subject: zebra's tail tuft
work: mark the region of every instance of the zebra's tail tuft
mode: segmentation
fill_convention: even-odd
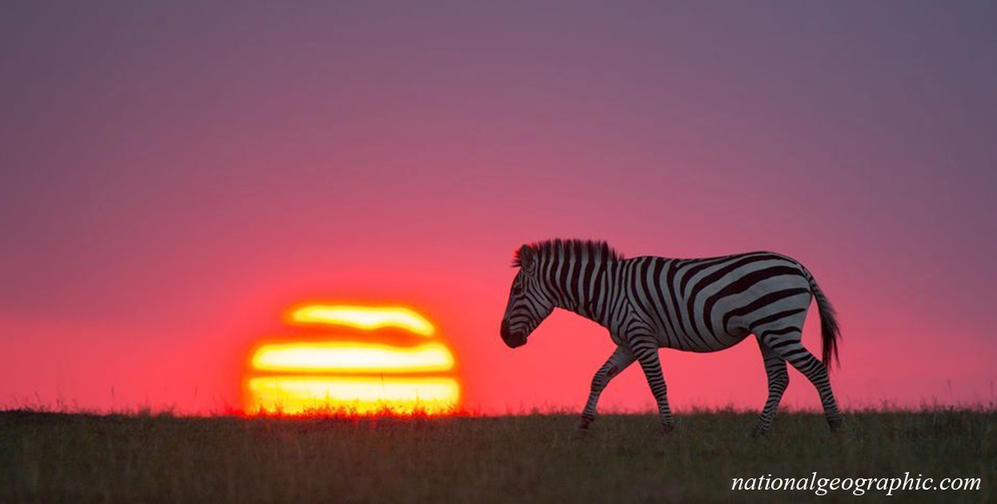
[[[838,341],[841,337],[836,312],[828,299],[824,294],[817,284],[815,279],[808,272],[807,276],[811,289],[816,301],[821,321],[822,356],[822,360],[828,372],[830,372],[832,360],[836,361],[840,368],[840,360],[838,356]]]

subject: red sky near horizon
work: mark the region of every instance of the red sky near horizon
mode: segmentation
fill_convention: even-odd
[[[457,356],[465,408],[482,414],[583,406],[592,375],[614,348],[603,328],[558,311],[519,350],[506,349],[497,332],[512,279],[511,254],[521,243],[556,237],[604,239],[627,256],[697,257],[768,248],[793,256],[811,270],[841,315],[841,366],[831,377],[842,406],[993,403],[997,348],[994,283],[997,278],[997,169],[997,31],[994,5],[847,4],[713,7],[567,3],[557,6],[458,3],[430,8],[408,5],[230,6],[209,2],[192,6],[116,3],[5,6],[0,17],[0,223],[3,238],[0,253],[0,408],[36,404],[102,410],[152,407],[200,414],[239,408],[247,355],[255,343],[287,332],[280,319],[289,306],[311,301],[408,305],[428,317]],[[765,375],[755,341],[749,339],[728,351],[704,355],[661,350],[672,407],[724,406],[760,409],[766,396]],[[636,365],[614,381],[603,395],[602,409],[652,410],[654,401]],[[817,392],[793,370],[784,405],[817,407]],[[803,335],[809,349],[820,348],[814,309]]]

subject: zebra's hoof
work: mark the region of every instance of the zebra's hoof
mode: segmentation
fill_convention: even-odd
[[[588,437],[589,431],[587,427],[578,427],[574,430],[573,439],[584,439]]]
[[[675,429],[674,424],[661,424],[661,430],[662,434],[668,434],[674,430]]]
[[[828,419],[828,424],[831,432],[833,433],[840,432],[844,427],[842,419],[839,416],[838,418]]]
[[[755,438],[761,437],[767,434],[768,430],[763,428],[759,426],[755,426],[750,432],[750,437]]]

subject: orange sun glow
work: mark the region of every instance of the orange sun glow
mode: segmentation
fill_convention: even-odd
[[[287,318],[291,323],[306,324],[317,324],[340,325],[369,330],[385,327],[394,327],[404,329],[423,336],[432,336],[435,330],[432,324],[420,314],[410,309],[402,307],[372,307],[345,305],[307,305],[291,311]]]
[[[460,384],[455,372],[456,361],[452,352],[444,343],[436,341],[410,346],[395,346],[377,341],[378,330],[384,328],[401,329],[420,336],[434,338],[435,328],[425,317],[411,309],[400,307],[374,307],[350,305],[305,305],[289,311],[285,319],[291,325],[319,325],[339,328],[346,333],[331,336],[335,340],[318,342],[282,341],[258,345],[249,357],[249,374],[245,382],[245,408],[248,413],[266,413],[301,414],[326,412],[360,414],[387,412],[394,414],[445,414],[456,410],[460,397]]]

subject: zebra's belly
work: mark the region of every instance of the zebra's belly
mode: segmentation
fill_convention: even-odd
[[[678,334],[670,334],[666,331],[660,331],[656,336],[659,346],[665,348],[673,348],[678,350],[702,353],[718,351],[734,346],[744,340],[751,333],[745,328],[732,328],[719,334],[703,334],[683,332]]]

